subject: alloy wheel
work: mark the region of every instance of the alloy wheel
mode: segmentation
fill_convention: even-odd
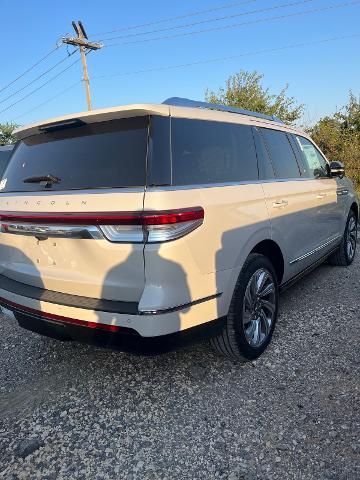
[[[355,216],[351,216],[348,223],[346,235],[346,250],[349,262],[350,261],[352,261],[354,257],[356,248],[357,236],[357,224]]]
[[[264,268],[260,268],[252,275],[247,285],[245,292],[245,296],[243,304],[243,321],[245,337],[250,346],[257,347],[263,343],[270,334],[272,325],[276,314],[276,291],[274,279],[269,271]]]

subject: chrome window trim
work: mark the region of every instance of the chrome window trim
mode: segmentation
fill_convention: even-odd
[[[298,262],[303,260],[307,258],[317,252],[330,245],[341,238],[342,236],[343,235],[339,235],[334,238],[328,241],[312,250],[290,261],[289,264],[291,265]]]
[[[144,193],[145,185],[142,186],[134,187],[106,187],[94,189],[72,189],[68,190],[46,191],[8,192],[0,192],[0,198],[13,197],[34,197],[43,196],[47,197],[56,196],[79,196],[100,194],[105,195],[105,194],[122,193],[137,193],[139,192]]]
[[[262,180],[253,180],[233,182],[212,183],[200,184],[179,185],[159,186],[155,186],[147,187],[147,192],[165,191],[194,189],[211,188],[234,186],[248,185],[270,183],[276,183],[294,181],[313,181],[313,178],[304,178],[294,177],[296,178],[282,179],[275,179],[277,178]]]
[[[15,197],[35,197],[42,196],[46,197],[57,196],[73,196],[102,194],[129,193],[139,193],[161,191],[183,190],[192,189],[211,188],[246,185],[269,183],[278,183],[283,182],[324,180],[329,178],[325,177],[318,179],[307,177],[296,177],[283,179],[276,178],[268,179],[262,179],[232,182],[211,183],[201,184],[177,185],[147,186],[139,187],[129,188],[125,187],[113,188],[109,189],[105,188],[100,191],[98,190],[83,190],[51,191],[47,192],[43,191],[39,192],[8,192],[0,193],[0,199]]]

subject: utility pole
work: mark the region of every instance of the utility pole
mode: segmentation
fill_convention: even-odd
[[[73,20],[72,25],[76,33],[77,37],[63,37],[62,42],[69,45],[78,46],[81,55],[83,70],[83,80],[85,85],[86,95],[88,110],[92,110],[91,94],[90,89],[90,83],[88,74],[86,54],[91,50],[97,50],[103,47],[102,43],[92,42],[88,41],[88,38],[82,23],[81,21],[74,22]]]

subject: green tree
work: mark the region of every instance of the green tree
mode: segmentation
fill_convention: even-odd
[[[288,84],[284,86],[278,94],[270,93],[269,88],[265,88],[262,84],[262,80],[265,76],[255,71],[251,72],[242,70],[226,80],[225,87],[222,87],[216,92],[209,90],[205,92],[206,101],[213,103],[218,103],[250,110],[270,115],[274,115],[278,117],[286,123],[291,124],[300,118],[303,112],[303,105],[297,103],[294,97],[287,97]]]
[[[359,194],[360,194],[360,102],[350,90],[348,103],[332,116],[328,116],[321,119],[312,127],[307,129],[308,132],[330,160],[337,160],[343,162],[346,167],[347,175],[353,180]]]
[[[13,136],[13,132],[17,127],[19,125],[12,123],[3,123],[5,124],[0,124],[0,145],[5,145],[13,143],[16,141],[15,137]]]
[[[349,91],[349,100],[347,105],[343,107],[340,111],[335,114],[336,119],[339,121],[342,130],[345,131],[352,132],[350,131],[360,132],[360,97],[358,100],[352,91]]]

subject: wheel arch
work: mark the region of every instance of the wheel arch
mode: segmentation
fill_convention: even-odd
[[[281,250],[278,244],[274,240],[268,239],[260,242],[254,247],[250,253],[258,253],[263,255],[267,257],[271,261],[276,272],[279,285],[281,284],[284,274],[284,266],[285,264],[283,255]]]

